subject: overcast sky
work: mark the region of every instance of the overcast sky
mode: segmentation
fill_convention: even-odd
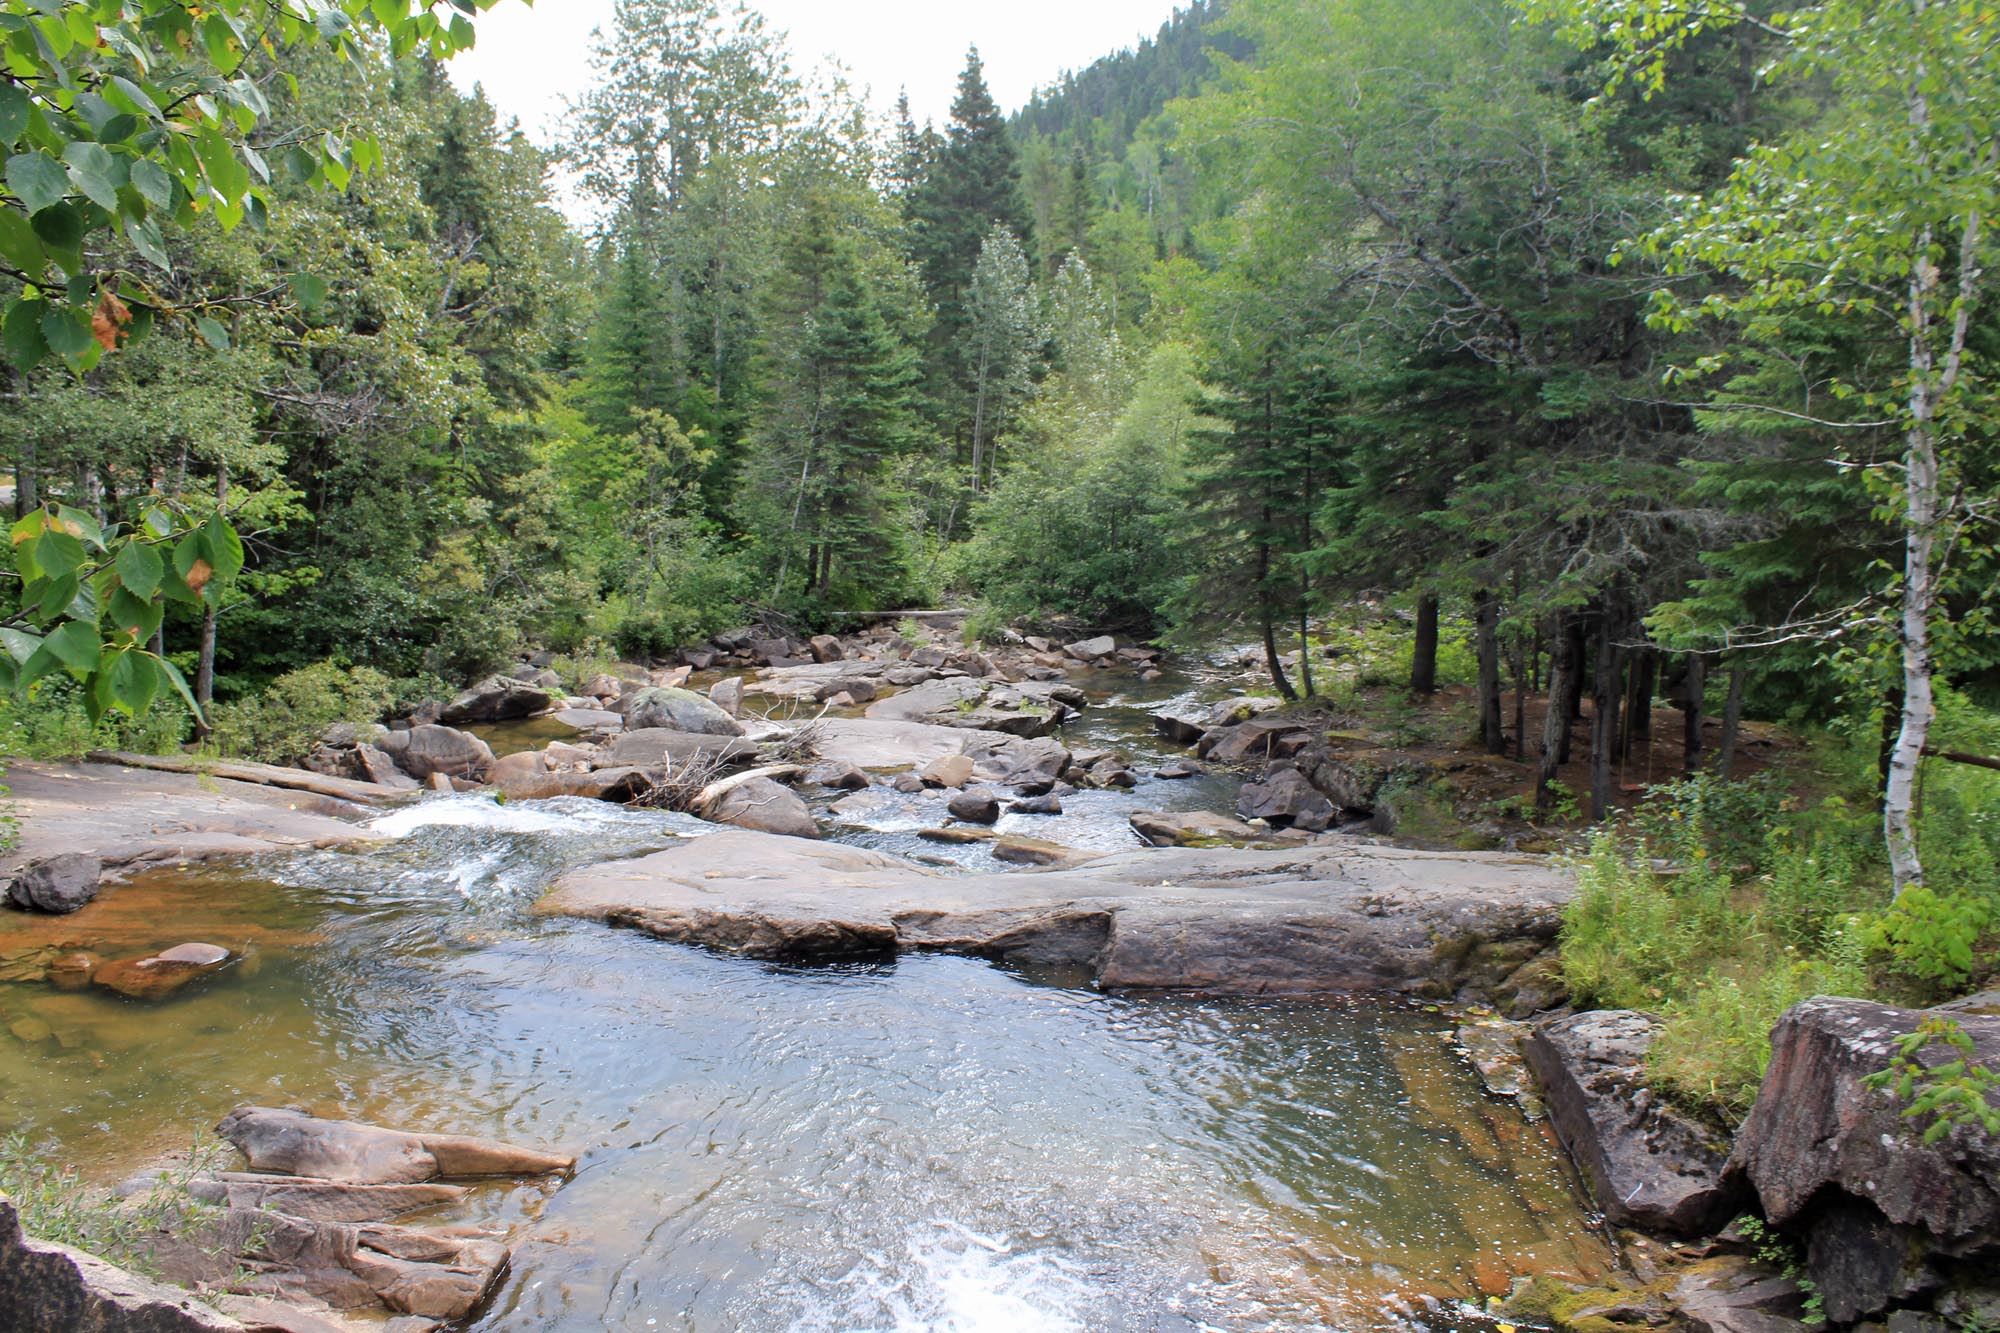
[[[978,45],[996,101],[1009,112],[1025,102],[1033,89],[1157,30],[1174,8],[1173,0],[1006,0],[977,4],[961,0],[765,0],[753,5],[789,36],[795,67],[804,73],[831,55],[847,67],[885,114],[905,85],[917,120],[945,121],[968,46]],[[546,142],[557,130],[563,99],[587,88],[590,76],[588,54],[592,29],[609,25],[613,0],[541,0],[531,9],[516,0],[505,0],[477,19],[478,44],[451,62],[452,77],[465,90],[479,82],[503,117],[517,117],[533,139]]]

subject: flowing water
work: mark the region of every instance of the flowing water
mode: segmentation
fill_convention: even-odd
[[[382,843],[361,850],[269,857],[230,869],[154,873],[116,889],[73,919],[7,918],[0,947],[79,942],[116,957],[196,938],[229,946],[242,960],[202,987],[159,1005],[0,983],[0,1116],[98,1179],[111,1179],[187,1143],[245,1100],[559,1146],[581,1157],[566,1185],[487,1186],[461,1207],[464,1219],[511,1223],[520,1246],[507,1286],[474,1327],[493,1330],[687,1330],[700,1333],[1029,1333],[1445,1327],[1521,1273],[1599,1276],[1610,1261],[1545,1130],[1481,1091],[1440,1016],[1385,1002],[1234,1001],[1101,995],[1069,976],[1023,974],[969,959],[921,954],[879,964],[793,968],[735,959],[527,910],[538,890],[564,867],[671,846],[704,828],[693,820],[570,799],[512,804],[434,796],[376,820]],[[1124,817],[1110,806],[1077,827],[1093,837]]]

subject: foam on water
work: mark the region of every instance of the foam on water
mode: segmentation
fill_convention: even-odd
[[[621,812],[614,806],[595,801],[572,801],[568,799],[503,804],[484,794],[438,794],[369,821],[369,830],[395,839],[429,828],[448,827],[475,829],[496,833],[535,834],[586,833],[616,822]]]
[[[794,1323],[791,1333],[1018,1333],[1029,1328],[1044,1333],[1084,1333],[1083,1313],[1099,1291],[1074,1262],[1050,1249],[1017,1250],[1006,1238],[983,1235],[956,1222],[940,1219],[910,1233],[906,1254],[897,1259],[871,1254],[841,1280],[839,1293]]]

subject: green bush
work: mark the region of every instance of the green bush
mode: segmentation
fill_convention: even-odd
[[[395,696],[390,679],[369,667],[351,667],[329,660],[291,671],[277,678],[261,695],[214,707],[209,743],[218,753],[284,764],[299,763],[331,726],[340,723],[365,724],[381,720]]]
[[[191,729],[191,716],[178,697],[158,696],[145,713],[134,718],[114,711],[93,724],[85,711],[80,687],[65,675],[40,681],[27,696],[0,692],[0,754],[37,759],[71,759],[93,750],[121,750],[150,754],[169,754],[183,746]]]

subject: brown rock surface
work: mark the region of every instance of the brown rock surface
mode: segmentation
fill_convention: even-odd
[[[33,1333],[244,1333],[245,1325],[196,1300],[189,1293],[154,1283],[78,1250],[25,1236],[13,1203],[0,1194],[0,1329]]]
[[[535,1175],[568,1170],[575,1159],[488,1139],[401,1131],[349,1121],[325,1120],[293,1110],[248,1106],[235,1109],[215,1129],[240,1150],[256,1172],[308,1176],[327,1181],[367,1184],[407,1184],[444,1178],[513,1174]]]

